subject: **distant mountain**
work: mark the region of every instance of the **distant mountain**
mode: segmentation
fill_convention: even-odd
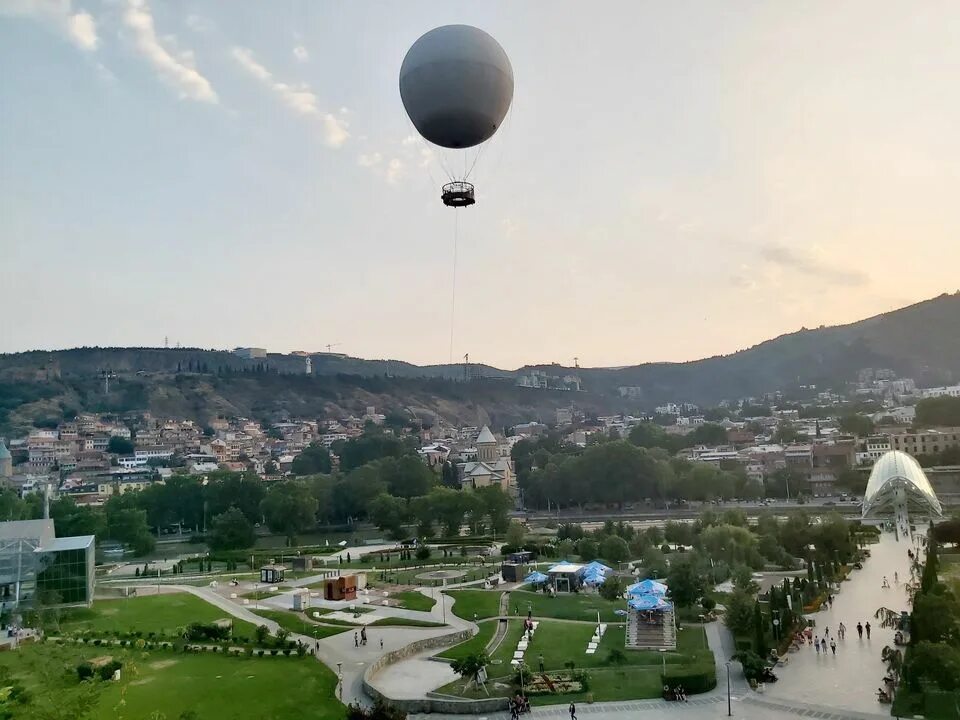
[[[848,325],[796,331],[733,354],[683,363],[654,363],[618,368],[572,368],[553,365],[532,365],[510,371],[476,364],[419,366],[396,360],[370,360],[329,353],[311,354],[312,374],[307,377],[305,356],[273,354],[249,361],[227,351],[192,348],[90,348],[0,355],[0,432],[11,432],[39,419],[54,419],[66,411],[141,411],[206,420],[217,415],[242,415],[267,420],[298,416],[334,416],[361,412],[369,405],[429,421],[436,413],[455,423],[488,423],[497,428],[532,418],[552,422],[556,408],[575,405],[589,412],[639,411],[670,400],[706,404],[805,385],[841,389],[863,368],[889,368],[924,385],[948,384],[960,377],[960,294],[945,295]],[[516,379],[535,370],[554,376],[577,375],[585,392],[548,391],[515,386]],[[109,396],[102,376],[104,372],[114,375]],[[622,397],[619,388],[631,388],[629,397]]]

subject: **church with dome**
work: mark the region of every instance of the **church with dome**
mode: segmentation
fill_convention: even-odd
[[[486,487],[492,485],[499,485],[504,492],[516,495],[516,482],[512,460],[508,457],[501,456],[498,441],[488,427],[484,425],[476,441],[477,458],[476,462],[465,462],[458,465],[461,489],[472,489]]]

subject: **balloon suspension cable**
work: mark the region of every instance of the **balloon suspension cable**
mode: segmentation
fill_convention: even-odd
[[[456,284],[457,274],[457,258],[458,244],[459,222],[459,212],[454,212],[455,220],[453,251],[452,283],[451,300],[450,323],[449,356],[449,363],[453,364],[453,352],[455,321]]]

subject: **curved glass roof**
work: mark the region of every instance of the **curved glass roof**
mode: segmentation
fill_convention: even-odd
[[[938,516],[942,515],[942,508],[930,483],[919,464],[912,456],[900,451],[889,451],[879,458],[874,466],[869,479],[863,501],[863,516],[874,515],[886,510],[891,510],[894,503],[900,499],[922,510]]]

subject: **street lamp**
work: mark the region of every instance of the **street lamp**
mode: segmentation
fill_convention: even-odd
[[[725,662],[727,674],[727,690],[728,712],[728,717],[732,716],[731,700],[730,681],[730,661]]]
[[[338,678],[338,692],[339,698],[342,702],[343,687],[342,662],[337,662]]]
[[[666,672],[665,655],[668,649],[662,648],[659,651],[661,655],[662,665],[662,675],[665,676]]]

